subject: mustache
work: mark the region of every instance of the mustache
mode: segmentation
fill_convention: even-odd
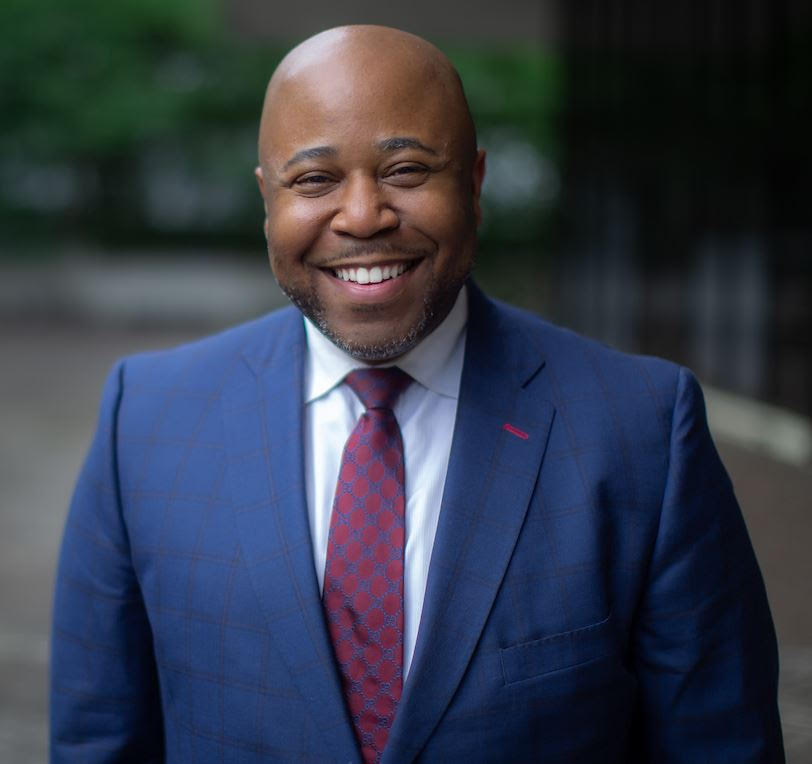
[[[425,247],[414,247],[388,242],[357,242],[338,251],[329,259],[332,264],[366,255],[385,255],[400,256],[407,259],[428,257],[432,254],[432,250]]]

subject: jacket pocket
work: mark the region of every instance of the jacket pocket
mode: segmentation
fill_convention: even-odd
[[[506,684],[518,682],[556,671],[569,668],[610,655],[613,649],[610,626],[611,613],[607,618],[592,625],[500,649],[500,655],[504,679]]]

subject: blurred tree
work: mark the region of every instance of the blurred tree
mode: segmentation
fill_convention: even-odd
[[[558,116],[562,103],[560,62],[555,54],[538,46],[519,45],[511,47],[469,48],[457,49],[451,46],[444,46],[460,72],[478,129],[480,144],[489,151],[484,198],[485,224],[481,232],[480,248],[486,252],[511,251],[536,259],[550,240],[559,184],[556,166],[558,151]]]
[[[57,0],[4,0],[0,10],[0,88],[3,94],[3,144],[13,140],[15,148],[41,156],[66,154],[96,158],[128,151],[134,143],[161,133],[178,121],[188,107],[181,78],[172,78],[172,68],[179,56],[192,55],[211,38],[215,23],[209,0],[120,0],[113,4],[98,0],[75,0],[67,5]]]
[[[219,31],[216,4],[210,0],[122,0],[113,4],[98,0],[77,0],[67,5],[56,0],[7,0],[0,7],[0,147],[6,166],[6,182],[13,184],[17,173],[48,181],[49,172],[36,172],[44,167],[68,168],[77,190],[60,222],[72,227],[97,229],[103,238],[129,238],[144,228],[143,181],[137,162],[145,149],[156,142],[193,142],[200,134],[243,118],[247,109],[255,109],[269,67],[275,62],[272,50],[258,67],[257,51],[238,57]],[[15,204],[15,194],[6,193],[6,205],[22,214],[35,189]],[[33,204],[34,213],[44,205]],[[23,215],[26,225],[31,215]]]
[[[252,179],[256,125],[267,77],[289,45],[239,41],[224,31],[218,0],[73,0],[5,0],[0,7],[0,221],[16,242],[46,237],[41,246],[67,234],[109,249],[124,245],[196,247],[257,245],[260,210]],[[535,249],[545,229],[549,204],[540,199],[546,158],[554,152],[553,116],[558,102],[556,60],[534,47],[472,49],[458,46],[451,52],[460,69],[484,140],[494,143],[495,192],[486,200],[489,224],[485,230],[486,245]]]

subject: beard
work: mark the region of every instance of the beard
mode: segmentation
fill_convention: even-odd
[[[357,360],[372,364],[390,361],[403,355],[414,347],[443,321],[452,308],[460,290],[470,274],[471,262],[467,266],[441,279],[433,278],[423,296],[421,310],[417,318],[405,333],[391,337],[379,343],[361,343],[352,341],[337,332],[331,325],[325,309],[314,290],[297,289],[276,279],[281,290],[302,313],[336,346]],[[377,309],[374,305],[367,308],[372,315]]]

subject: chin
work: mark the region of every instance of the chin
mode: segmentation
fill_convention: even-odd
[[[338,347],[356,359],[368,363],[381,363],[395,359],[405,354],[421,341],[429,332],[430,317],[424,312],[418,322],[406,333],[376,340],[362,341],[351,339],[334,330],[327,321],[322,318],[311,319],[325,336]]]
[[[291,301],[332,343],[357,360],[372,364],[390,361],[402,356],[414,347],[437,327],[451,310],[458,294],[470,272],[470,268],[456,278],[450,279],[441,286],[434,280],[424,291],[420,311],[409,327],[379,337],[357,338],[338,328],[330,321],[329,314],[315,290],[300,290],[283,283],[277,277],[277,283]]]

